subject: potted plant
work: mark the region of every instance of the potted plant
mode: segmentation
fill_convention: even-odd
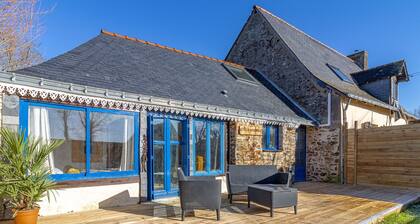
[[[30,137],[25,137],[23,132],[16,132],[6,129],[1,129],[0,132],[0,198],[6,199],[13,208],[15,213],[15,224],[37,224],[39,208],[38,202],[45,196],[49,197],[50,190],[54,187],[54,183],[49,177],[50,172],[46,164],[49,154],[53,152],[63,141],[54,140],[47,142]]]

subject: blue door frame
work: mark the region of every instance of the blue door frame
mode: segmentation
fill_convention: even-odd
[[[182,168],[187,175],[189,175],[189,130],[188,119],[185,117],[167,115],[151,113],[148,116],[148,126],[147,137],[148,141],[147,166],[148,188],[147,190],[148,200],[152,200],[166,197],[177,196],[179,192],[178,189],[171,189],[171,185],[170,166],[171,168],[170,147],[172,145],[182,145]],[[154,190],[154,178],[153,176],[154,172],[153,167],[154,157],[153,152],[154,152],[153,148],[155,144],[159,145],[163,145],[164,155],[164,190]],[[182,122],[182,142],[170,140],[171,133],[170,132],[170,120],[174,120]],[[160,141],[154,140],[153,131],[153,119],[162,119],[164,127],[164,140]]]
[[[296,145],[295,160],[296,158],[295,167],[295,176],[294,181],[297,182],[301,182],[306,181],[306,127],[304,126],[300,126],[296,131],[296,136],[297,134],[296,141]]]

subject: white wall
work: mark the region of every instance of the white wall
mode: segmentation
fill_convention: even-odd
[[[98,186],[74,188],[67,188],[55,190],[49,202],[46,196],[40,204],[41,208],[40,215],[43,216],[90,210],[105,207],[121,206],[138,203],[139,187],[138,183],[130,183],[126,184]]]
[[[373,108],[362,107],[356,104],[350,104],[347,109],[346,112],[346,116],[348,124],[348,128],[354,128],[354,122],[358,120],[359,127],[360,129],[360,125],[365,122],[370,122],[379,126],[386,126],[403,125],[408,123],[403,119],[400,119],[396,121],[395,120],[393,116],[389,116],[387,113],[389,111],[372,110],[375,108],[371,107]]]

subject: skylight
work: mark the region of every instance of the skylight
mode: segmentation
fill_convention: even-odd
[[[252,83],[256,83],[256,81],[252,76],[251,74],[247,72],[244,68],[233,67],[233,66],[227,64],[223,64],[224,66],[229,72],[232,76],[238,80]]]
[[[349,82],[350,83],[354,83],[353,80],[352,80],[344,73],[338,68],[329,64],[326,65],[343,81]]]

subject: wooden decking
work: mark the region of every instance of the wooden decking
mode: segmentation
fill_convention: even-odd
[[[246,198],[240,198],[231,205],[224,199],[220,223],[312,223],[316,224],[325,223],[358,223],[364,221],[377,214],[383,212],[414,199],[420,197],[420,191],[399,188],[379,187],[354,186],[307,182],[295,185],[299,190],[299,194],[298,215],[293,215],[293,208],[286,208],[276,209],[273,218],[270,217],[269,211],[254,204],[247,208]],[[90,211],[55,216],[43,217],[39,219],[39,224],[66,224],[73,223],[96,224],[104,224],[117,223],[122,224],[145,223],[181,223],[179,203],[177,199],[172,200],[149,202],[139,205],[111,208],[106,208]],[[209,211],[196,210],[194,214],[190,214],[183,223],[211,223],[215,222],[215,212]]]

